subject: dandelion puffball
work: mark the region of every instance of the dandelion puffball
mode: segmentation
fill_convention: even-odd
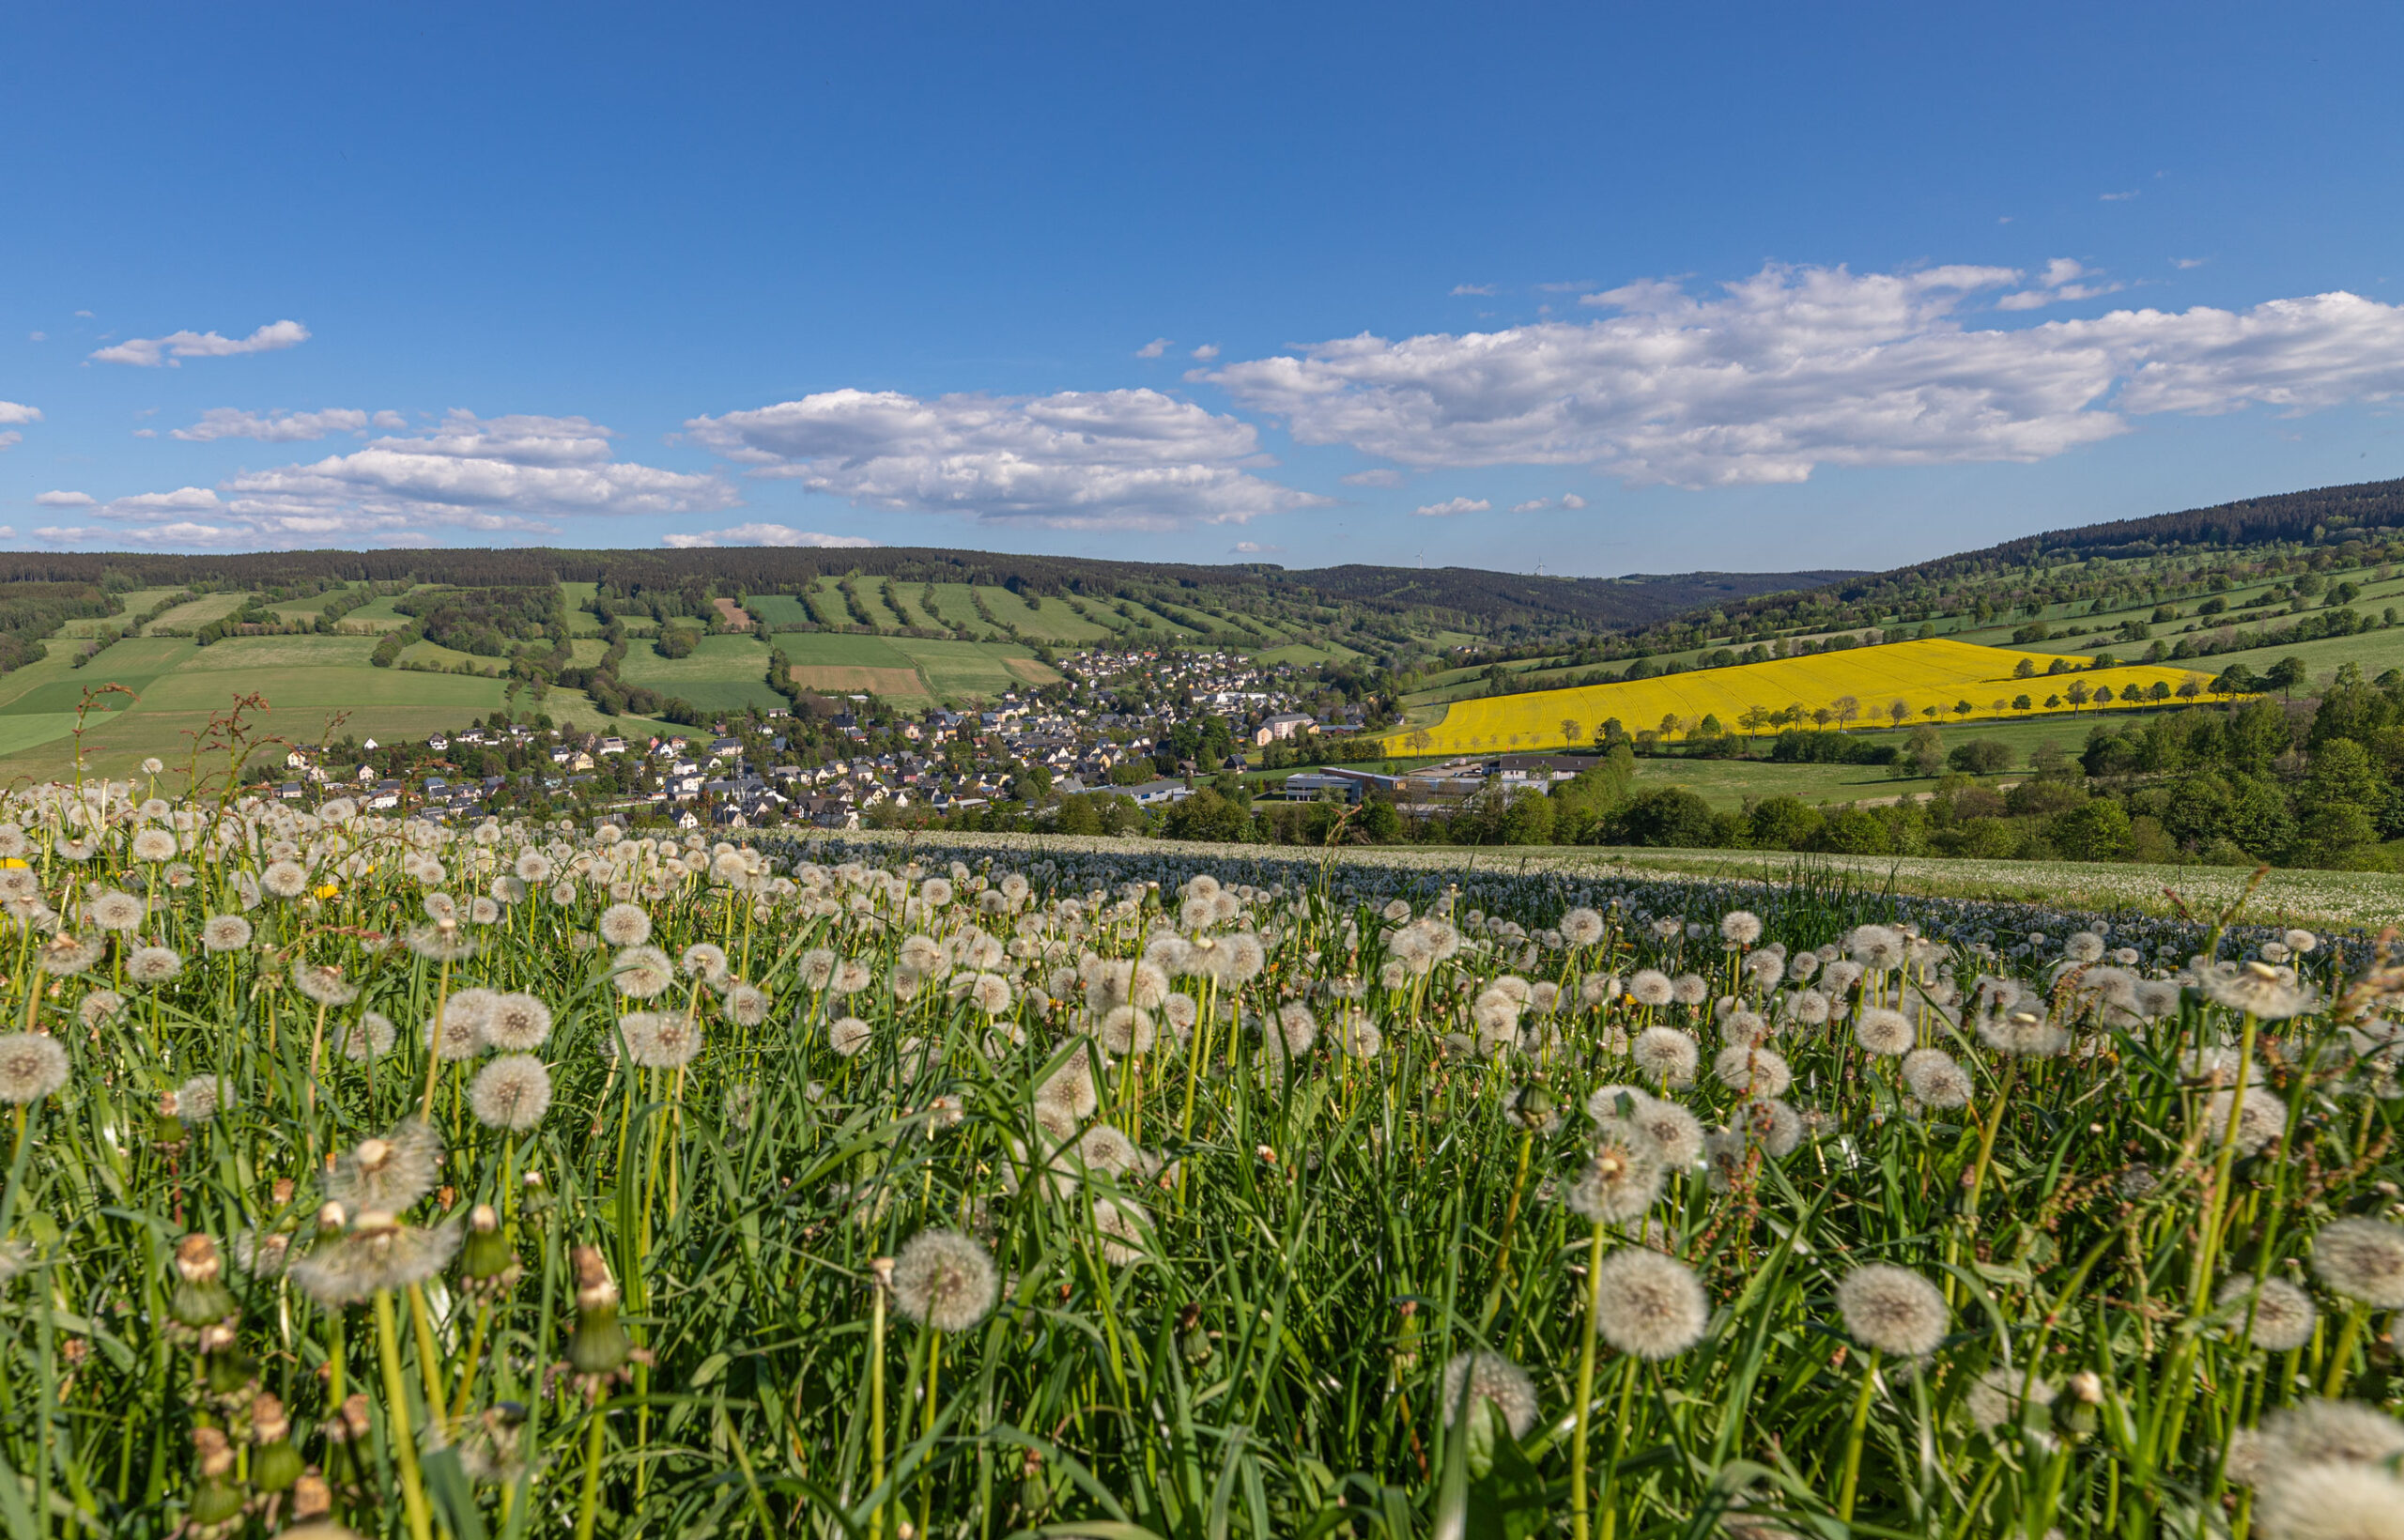
[[[956,1332],[972,1328],[993,1309],[999,1284],[994,1265],[983,1247],[968,1237],[952,1231],[930,1229],[914,1236],[894,1257],[889,1283],[896,1307],[909,1320],[940,1332]]]
[[[1923,1276],[1896,1265],[1874,1263],[1857,1268],[1839,1285],[1836,1301],[1849,1332],[1865,1347],[1891,1355],[1916,1357],[1927,1355],[1943,1341],[1950,1318],[1941,1292]]]
[[[1443,1377],[1442,1418],[1447,1425],[1454,1424],[1463,1408],[1483,1401],[1492,1409],[1515,1440],[1525,1437],[1536,1421],[1539,1406],[1533,1383],[1524,1370],[1502,1355],[1483,1351],[1458,1354],[1447,1364]]]
[[[1595,1281],[1595,1330],[1614,1348],[1641,1359],[1661,1360],[1685,1351],[1701,1339],[1710,1317],[1708,1300],[1703,1285],[1690,1269],[1673,1257],[1644,1248],[1625,1248],[1604,1258]]]

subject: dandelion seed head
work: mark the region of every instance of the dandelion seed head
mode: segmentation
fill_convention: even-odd
[[[470,1108],[478,1122],[488,1128],[522,1132],[535,1127],[547,1110],[552,1097],[552,1083],[547,1067],[530,1054],[515,1053],[499,1055],[484,1066],[470,1083],[469,1097]]]
[[[2258,1295],[2254,1277],[2237,1273],[2225,1282],[2215,1296],[2215,1304],[2227,1317],[2227,1332],[2233,1339],[2245,1329],[2249,1308],[2251,1312],[2250,1345],[2267,1352],[2285,1352],[2304,1346],[2313,1335],[2318,1312],[2310,1295],[2293,1284],[2279,1278],[2262,1279]]]
[[[1966,1071],[1943,1049],[1919,1049],[1904,1055],[1900,1069],[1904,1081],[1914,1097],[1928,1107],[1950,1110],[1968,1104],[1974,1086]]]
[[[1692,1082],[1699,1063],[1700,1048],[1691,1035],[1672,1026],[1656,1025],[1640,1032],[1630,1045],[1630,1056],[1641,1071],[1671,1086],[1682,1086]]]
[[[1714,1076],[1731,1089],[1756,1097],[1781,1096],[1793,1082],[1793,1071],[1784,1057],[1771,1049],[1734,1046],[1722,1049],[1714,1061]]]
[[[844,1016],[832,1023],[828,1029],[829,1044],[838,1055],[844,1057],[852,1057],[867,1047],[873,1038],[873,1030],[866,1021],[855,1016]]]
[[[66,1085],[71,1069],[67,1050],[54,1039],[44,1034],[10,1033],[0,1035],[0,1101],[21,1107],[56,1093]]]
[[[673,965],[664,950],[646,945],[630,945],[618,952],[612,962],[612,979],[619,992],[633,999],[649,999],[663,993],[673,985],[675,977]]]
[[[208,1121],[236,1101],[233,1085],[229,1079],[214,1074],[204,1074],[189,1078],[171,1094],[175,1116],[186,1123],[196,1124]]]
[[[171,948],[162,946],[148,946],[136,948],[128,955],[125,962],[126,977],[131,983],[146,986],[155,986],[171,981],[181,972],[182,964],[181,956]]]
[[[1855,1021],[1855,1034],[1861,1046],[1872,1054],[1889,1056],[1907,1054],[1915,1044],[1916,1033],[1911,1021],[1902,1011],[1884,1007],[1872,1006],[1858,1011]]]
[[[1657,1362],[1687,1350],[1702,1339],[1711,1315],[1706,1292],[1695,1273],[1682,1262],[1654,1250],[1632,1247],[1614,1252],[1602,1261],[1595,1281],[1595,1330],[1613,1348],[1638,1358]]]
[[[638,905],[628,902],[616,902],[605,909],[596,923],[596,932],[605,943],[614,947],[624,948],[640,946],[650,939],[653,922],[647,912]]]
[[[1115,1265],[1127,1265],[1143,1260],[1149,1253],[1151,1242],[1151,1222],[1143,1208],[1125,1198],[1096,1198],[1092,1208],[1093,1223],[1102,1239],[1100,1246],[1106,1260]]]
[[[370,1138],[338,1156],[325,1177],[326,1197],[347,1210],[362,1214],[371,1211],[395,1213],[405,1209],[432,1190],[443,1155],[439,1133],[425,1121],[411,1116],[379,1138]]]
[[[1533,1427],[1539,1412],[1539,1401],[1532,1379],[1520,1367],[1501,1354],[1480,1351],[1457,1355],[1447,1364],[1443,1377],[1443,1420],[1448,1426],[1454,1424],[1464,1405],[1485,1401],[1515,1440],[1523,1439]]]
[[[916,1235],[894,1255],[889,1283],[896,1307],[907,1319],[938,1332],[956,1332],[973,1328],[991,1312],[998,1293],[998,1275],[990,1255],[975,1240],[951,1230],[929,1229]]]
[[[540,1046],[547,1040],[553,1025],[552,1012],[543,1001],[529,993],[514,992],[495,995],[489,1002],[481,1024],[482,1041],[489,1047],[510,1053],[524,1053]]]
[[[1892,1264],[1873,1263],[1856,1268],[1837,1287],[1837,1303],[1849,1332],[1866,1348],[1894,1356],[1921,1357],[1933,1351],[1945,1338],[1949,1314],[1940,1291],[1923,1276]]]
[[[2404,1227],[2371,1219],[2345,1217],[2322,1225],[2313,1238],[2312,1270],[2331,1291],[2379,1309],[2404,1309]]]
[[[2266,1469],[2275,1469],[2282,1461],[2314,1466],[2330,1463],[2373,1464],[2404,1455],[2404,1424],[2373,1407],[2362,1403],[2329,1399],[2309,1399],[2280,1408],[2264,1417],[2259,1429],[2266,1444]]]

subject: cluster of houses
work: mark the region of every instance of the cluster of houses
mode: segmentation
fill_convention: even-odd
[[[938,817],[1027,794],[1040,768],[1055,795],[1115,789],[1148,807],[1187,795],[1194,775],[1216,772],[1176,750],[1207,719],[1227,726],[1232,742],[1256,748],[1358,726],[1358,711],[1320,718],[1300,709],[1294,670],[1233,654],[1137,651],[1083,653],[1062,660],[1063,684],[1009,692],[971,711],[939,709],[910,716],[880,712],[867,696],[827,702],[807,727],[781,709],[719,724],[715,733],[630,736],[514,724],[434,733],[396,756],[371,737],[361,746],[370,762],[333,765],[313,746],[291,749],[279,794],[293,800],[349,795],[370,809],[477,818],[540,796],[582,804],[598,813],[655,814],[684,824],[855,826],[878,808],[919,808]],[[491,755],[495,749],[524,769],[491,774]],[[396,760],[411,765],[408,777],[389,773]]]

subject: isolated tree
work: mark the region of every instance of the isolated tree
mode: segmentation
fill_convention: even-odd
[[[1832,702],[1840,726],[1847,726],[1858,719],[1861,714],[1860,701],[1853,695],[1844,695]]]
[[[2112,688],[2107,685],[2098,687],[2093,698],[2095,702],[2100,705],[2110,704],[2115,698]]]
[[[2091,693],[2083,683],[2073,683],[2067,687],[2066,694],[2074,711],[2085,704],[2090,698]]]
[[[2063,702],[2060,694],[2049,694],[2043,703],[2045,708],[2049,710],[2058,709]]]
[[[1975,708],[1971,702],[1965,699],[1958,700],[1952,708],[1956,716],[1966,717]]]
[[[1738,717],[1739,724],[1749,736],[1758,736],[1763,728],[1770,723],[1774,715],[1770,710],[1757,703],[1748,707]]]
[[[2291,699],[2295,688],[2305,682],[2307,675],[2307,665],[2300,656],[2290,654],[2275,663],[2264,677],[2264,687],[2279,690],[2283,697]]]
[[[1564,717],[1559,724],[1563,739],[1565,745],[1575,745],[1581,741],[1582,725],[1576,717]]]
[[[1890,701],[1887,709],[1887,714],[1893,725],[1899,728],[1907,720],[1911,713],[1911,709],[1907,703],[1900,698]]]
[[[2014,667],[2013,677],[2023,679],[2035,676],[2038,670],[2032,659],[2023,655]]]
[[[2029,695],[2024,693],[2013,698],[2011,703],[2012,709],[2025,713],[2033,709],[2033,703]]]
[[[2171,687],[2166,681],[2156,681],[2148,691],[2148,698],[2156,701],[2166,701],[2172,697]]]

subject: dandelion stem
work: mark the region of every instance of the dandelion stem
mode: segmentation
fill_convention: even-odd
[[[1600,1223],[1592,1225],[1586,1277],[1586,1309],[1581,1329],[1571,1463],[1572,1524],[1574,1540],[1587,1540],[1589,1526],[1588,1455],[1600,1300],[1601,1267],[1606,1234]]]
[[[1849,1524],[1854,1513],[1867,1425],[1877,1376],[1875,1356],[1864,1351],[1861,1384],[1850,1420],[1844,1451],[1837,1508],[1840,1520]]]
[[[603,1409],[597,1394],[589,1409],[584,1466],[575,1540],[591,1540],[596,1521],[599,1479],[605,1427]]]
[[[415,1431],[408,1414],[408,1394],[399,1356],[397,1324],[390,1289],[378,1289],[374,1296],[378,1354],[386,1403],[387,1440],[401,1474],[405,1516],[412,1540],[431,1540],[430,1515],[418,1466]],[[589,1524],[582,1532],[589,1536]]]

